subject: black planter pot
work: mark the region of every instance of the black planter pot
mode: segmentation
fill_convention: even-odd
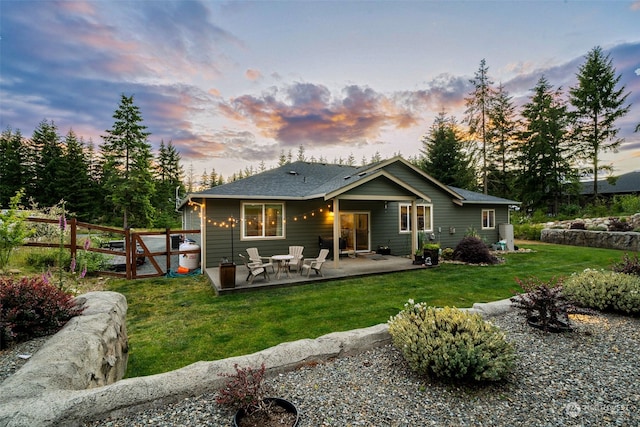
[[[558,320],[556,323],[547,325],[546,331],[554,333],[568,332],[572,330],[569,323],[561,320]],[[539,320],[538,316],[531,316],[527,318],[527,323],[531,326],[538,329],[545,330],[543,325]]]
[[[438,265],[439,261],[439,250],[437,249],[424,249],[423,252],[425,264],[434,266]],[[430,264],[427,263],[427,261],[430,261]]]
[[[291,427],[297,427],[299,422],[299,414],[297,409],[295,405],[291,402],[281,398],[270,398],[272,397],[264,399],[265,402],[269,402],[282,408],[287,412],[295,415],[295,421]],[[234,427],[239,427],[241,421],[246,415],[244,409],[239,409],[236,413],[234,417],[233,422]],[[285,427],[290,427],[288,426],[282,426]]]

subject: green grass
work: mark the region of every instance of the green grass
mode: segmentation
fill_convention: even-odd
[[[545,280],[590,268],[608,268],[623,257],[622,251],[531,243],[524,245],[536,252],[508,254],[506,263],[494,266],[475,266],[444,264],[436,268],[334,281],[288,288],[265,290],[217,297],[205,277],[147,279],[131,281],[117,280],[109,282],[108,289],[123,293],[128,301],[127,323],[130,348],[127,377],[143,376],[173,370],[201,360],[214,360],[255,352],[280,343],[305,338],[314,338],[332,332],[366,327],[385,322],[399,311],[409,298],[438,306],[470,307],[474,302],[488,302],[510,297],[517,288],[514,278],[535,276]]]

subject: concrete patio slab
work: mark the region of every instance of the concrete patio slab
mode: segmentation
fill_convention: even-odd
[[[387,255],[381,255],[374,253],[360,253],[356,256],[340,258],[337,269],[334,265],[334,261],[328,258],[322,268],[323,277],[312,272],[309,277],[296,271],[292,271],[289,278],[286,274],[282,274],[280,278],[276,278],[276,274],[269,269],[269,281],[265,281],[262,277],[256,278],[251,285],[247,281],[248,269],[243,265],[236,265],[235,287],[231,288],[221,288],[220,267],[207,268],[204,272],[211,282],[216,292],[221,295],[256,290],[300,285],[345,278],[384,274],[417,269],[428,269],[420,265],[413,265],[412,260],[406,257]]]

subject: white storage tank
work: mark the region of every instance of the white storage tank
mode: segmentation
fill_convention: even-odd
[[[186,253],[180,254],[179,261],[179,265],[189,270],[193,270],[198,268],[200,263],[200,253],[199,252],[195,253]],[[187,240],[180,245],[179,250],[182,251],[200,250],[200,246],[193,241]]]

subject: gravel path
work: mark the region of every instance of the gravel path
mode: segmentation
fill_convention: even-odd
[[[640,426],[640,319],[613,315],[579,316],[573,320],[578,330],[568,334],[547,334],[529,327],[513,312],[490,319],[506,331],[508,339],[514,343],[518,356],[517,369],[507,382],[482,386],[447,384],[418,377],[408,369],[401,355],[391,346],[300,369],[269,380],[276,396],[283,397],[295,403],[301,413],[300,427],[352,426],[562,426]],[[91,423],[86,427],[177,426],[230,426],[232,413],[218,406],[213,394],[193,397],[161,408],[133,414],[126,418],[107,419]]]

